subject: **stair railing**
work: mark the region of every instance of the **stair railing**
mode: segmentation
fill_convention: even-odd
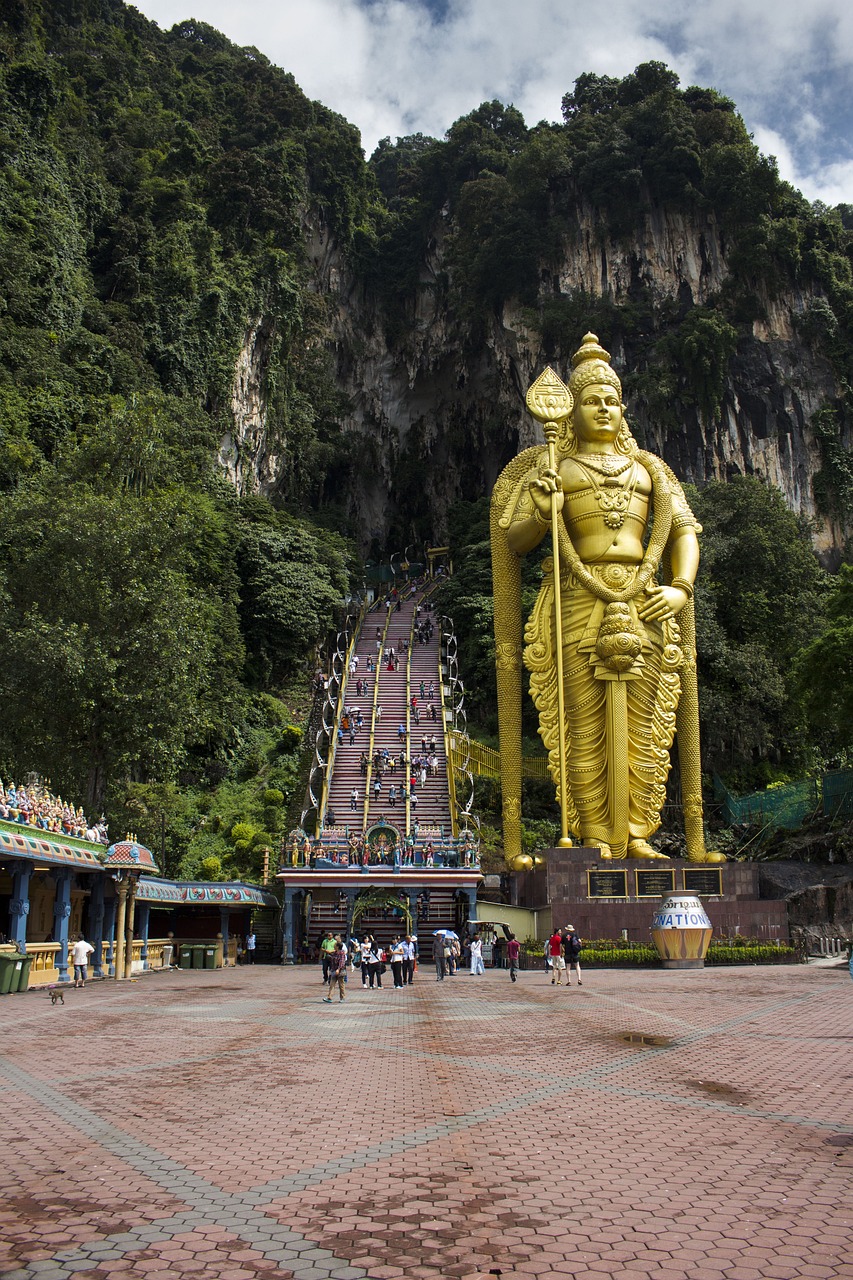
[[[345,689],[350,660],[368,610],[366,599],[361,601],[357,611],[348,611],[342,628],[336,633],[335,646],[330,666],[330,674],[321,713],[321,725],[314,737],[314,757],[308,779],[307,796],[309,803],[302,811],[299,825],[305,830],[308,816],[313,811],[315,815],[315,835],[319,839],[324,825],[328,798],[328,787],[332,774],[337,743],[337,734],[344,704],[341,695]]]
[[[479,821],[473,813],[474,793],[474,781],[470,766],[470,742],[467,731],[467,718],[464,683],[459,677],[458,660],[458,646],[453,619],[444,615],[441,619],[443,641],[444,661],[440,669],[440,683],[443,725],[453,839],[458,840],[461,825],[467,828],[474,826],[479,830]],[[457,774],[467,781],[468,797],[461,804],[457,788]]]

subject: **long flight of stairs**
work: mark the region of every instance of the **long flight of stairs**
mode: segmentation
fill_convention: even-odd
[[[414,867],[402,869],[401,886],[416,876],[419,888],[414,927],[419,938],[422,960],[431,961],[432,932],[440,927],[461,930],[467,917],[467,903],[450,887],[439,885],[424,865],[428,844],[434,847],[437,869],[441,864],[440,851],[445,840],[449,848],[452,834],[440,670],[440,623],[432,611],[429,587],[401,595],[399,604],[375,608],[366,616],[352,653],[358,658],[355,670],[346,674],[341,694],[341,712],[348,708],[351,722],[361,713],[362,725],[355,728],[352,742],[347,728],[336,743],[330,769],[321,845],[340,854],[352,834],[363,834],[378,822],[395,826],[403,838],[411,834],[415,842]],[[313,896],[308,931],[309,942],[318,943],[324,932],[341,933],[346,923],[345,909],[336,891],[318,887]],[[383,947],[404,928],[404,919],[390,908],[378,907],[360,917],[359,933],[370,932]],[[401,751],[408,763],[418,756],[436,755],[436,773],[410,787],[411,767],[403,770],[398,763]],[[387,750],[395,768],[382,770],[378,795],[374,793],[374,756]],[[426,645],[418,642],[418,626],[432,617],[432,634]],[[381,655],[392,648],[399,662],[390,669]],[[362,751],[369,758],[366,773],[360,767]],[[358,681],[366,681],[366,691],[357,692]],[[395,787],[395,803],[391,803],[390,788]],[[368,658],[374,662],[374,671],[368,671]],[[418,797],[415,805],[406,792]]]
[[[399,607],[368,614],[354,649],[358,662],[355,672],[347,675],[341,697],[354,718],[360,709],[364,724],[355,731],[353,743],[347,730],[336,746],[326,808],[326,839],[339,841],[341,830],[362,832],[381,820],[396,826],[404,836],[411,832],[421,853],[431,841],[436,850],[451,833],[450,807],[441,694],[440,651],[440,626],[434,617],[432,639],[425,645],[417,641],[417,624],[431,616],[429,594],[420,592],[402,599]],[[407,802],[412,768],[384,769],[379,778],[373,764],[377,750],[398,763],[401,752],[410,763],[414,757],[433,754],[430,742],[435,738],[436,774],[427,773],[426,782],[417,781],[412,791],[417,803]],[[383,651],[393,649],[400,665],[391,671],[382,659]],[[357,681],[367,680],[367,693],[357,694]],[[360,771],[361,752],[368,756],[367,773]],[[376,660],[375,672],[367,672],[368,657]],[[352,801],[353,789],[358,793],[354,808]],[[416,698],[417,718],[411,699]]]

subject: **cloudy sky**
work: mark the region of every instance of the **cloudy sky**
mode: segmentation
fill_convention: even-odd
[[[781,173],[812,200],[853,203],[853,7],[848,0],[616,0],[598,6],[573,0],[134,0],[138,9],[165,29],[189,16],[206,21],[239,45],[253,45],[296,78],[305,92],[341,113],[359,128],[368,155],[380,137],[420,132],[441,137],[452,122],[487,99],[497,98],[521,109],[529,126],[542,119],[559,120],[562,95],[583,71],[622,76],[647,59],[663,60],[680,75],[682,85],[711,86],[733,98],[762,152],[777,156]]]

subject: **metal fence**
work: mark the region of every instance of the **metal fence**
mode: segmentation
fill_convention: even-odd
[[[464,748],[468,756],[468,767],[472,774],[483,776],[500,777],[500,751],[470,739]],[[545,757],[534,757],[524,756],[522,762],[522,775],[526,777],[548,779],[547,761]],[[454,755],[458,752],[462,755],[462,746],[456,744],[456,734],[451,734],[451,749]]]

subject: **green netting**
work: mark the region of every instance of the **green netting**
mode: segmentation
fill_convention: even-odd
[[[853,770],[844,770],[823,775],[821,779],[807,779],[739,797],[732,796],[719,777],[715,777],[715,796],[722,808],[726,821],[732,824],[757,824],[794,829],[800,827],[808,819],[819,813],[831,818],[853,818]]]
[[[823,798],[824,812],[827,817],[843,819],[853,818],[853,770],[840,770],[823,775]]]
[[[820,808],[820,786],[816,779],[810,779],[738,797],[733,796],[717,777],[714,782],[716,795],[723,808],[728,822],[732,824],[757,824],[794,829],[800,826]]]

